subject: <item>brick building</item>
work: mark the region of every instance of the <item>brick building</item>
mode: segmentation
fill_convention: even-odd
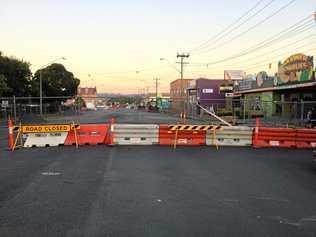
[[[186,79],[180,80],[182,79],[178,79],[176,80],[171,82],[170,85],[170,92],[171,110],[172,110],[176,112],[181,112],[183,109],[183,105],[186,101],[187,95],[187,90],[186,90],[189,86],[190,82],[194,80],[192,79]]]

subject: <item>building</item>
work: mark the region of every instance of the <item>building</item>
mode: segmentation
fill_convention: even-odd
[[[172,111],[177,112],[182,112],[185,105],[184,105],[186,101],[187,96],[187,92],[186,87],[187,89],[191,81],[193,81],[193,79],[178,79],[176,80],[171,82],[170,85],[170,100],[171,104],[170,106]]]
[[[212,109],[215,113],[219,109],[225,107],[225,96],[226,92],[220,90],[225,81],[221,79],[210,79],[200,78],[195,80],[192,80],[187,88],[187,95],[188,93],[187,100],[188,100],[187,105],[187,113],[193,116],[200,114],[200,108],[195,104],[198,104],[208,109]]]
[[[97,92],[96,87],[80,87],[79,86],[77,95],[81,97],[84,101],[87,109],[92,109],[92,110],[96,109],[97,101]]]
[[[283,117],[304,119],[309,110],[316,105],[316,90],[315,71],[313,63],[313,58],[302,54],[295,54],[286,59],[283,63],[279,61],[278,70],[275,76],[270,76],[265,72],[261,72],[253,76],[239,82],[234,88],[234,96],[244,102],[241,103],[242,110],[246,117],[262,116],[267,117],[278,116]]]

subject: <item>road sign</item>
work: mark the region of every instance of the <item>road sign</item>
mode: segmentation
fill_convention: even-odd
[[[8,108],[9,106],[9,101],[7,100],[2,100],[1,107],[4,108]]]
[[[43,133],[60,132],[67,132],[71,130],[71,125],[29,125],[25,126],[22,126],[22,133]]]

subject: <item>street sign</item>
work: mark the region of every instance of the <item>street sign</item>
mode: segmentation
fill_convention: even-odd
[[[40,133],[63,132],[67,132],[71,130],[71,125],[29,125],[25,126],[22,126],[22,133]]]
[[[9,101],[7,100],[2,100],[1,107],[4,108],[8,108],[9,106]]]

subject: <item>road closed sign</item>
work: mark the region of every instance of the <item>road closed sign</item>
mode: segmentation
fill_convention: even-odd
[[[22,132],[25,133],[44,133],[61,132],[67,132],[71,130],[71,125],[28,125],[26,126],[22,126]]]

